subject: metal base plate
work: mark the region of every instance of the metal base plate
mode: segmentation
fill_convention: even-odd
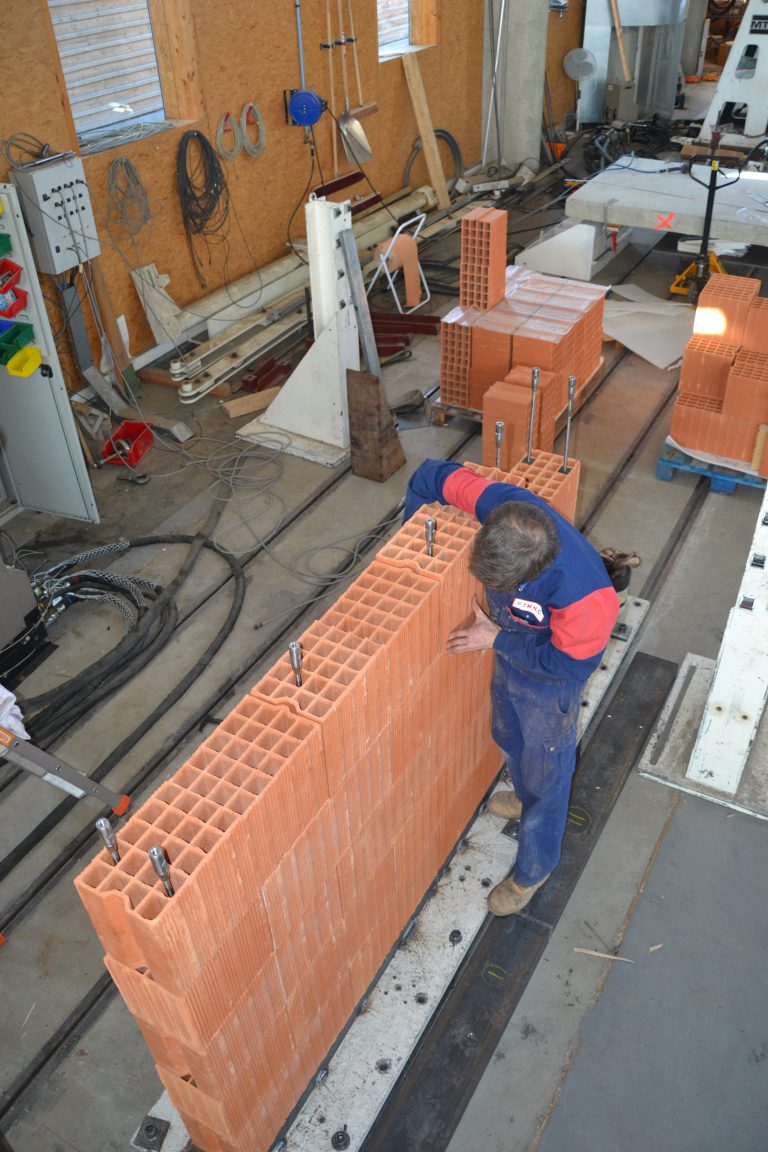
[[[637,770],[640,774],[692,795],[697,795],[734,810],[768,820],[768,726],[764,723],[759,727],[737,793],[732,796],[687,778],[685,774],[705,709],[715,667],[714,660],[688,654],[682,664],[678,676]]]

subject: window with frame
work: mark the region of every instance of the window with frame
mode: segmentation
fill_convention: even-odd
[[[140,123],[164,121],[166,117],[153,30],[148,0],[47,0],[74,122],[80,140],[84,142],[93,134]]]
[[[377,0],[379,60],[382,60],[399,56],[416,49],[434,44],[437,38],[437,0]]]

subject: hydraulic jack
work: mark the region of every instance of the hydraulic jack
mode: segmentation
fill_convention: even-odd
[[[694,181],[707,188],[708,192],[700,251],[696,259],[681,273],[675,279],[670,287],[670,294],[687,296],[695,305],[711,274],[725,271],[716,253],[709,250],[714,204],[717,191],[737,182],[741,174],[740,168],[735,177],[726,177],[720,167],[720,158],[715,154],[720,138],[720,133],[713,131],[709,156],[691,156],[689,163],[689,174]],[[709,169],[709,177],[706,182],[694,174],[694,166],[705,164]],[[723,158],[724,162],[732,165],[735,163],[732,158]]]

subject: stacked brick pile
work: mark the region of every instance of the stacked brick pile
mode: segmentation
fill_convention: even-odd
[[[119,864],[100,851],[75,882],[106,952],[106,963],[155,1058],[158,1071],[193,1140],[205,1152],[263,1152],[269,1148],[457,841],[500,766],[501,757],[490,736],[489,691],[491,656],[488,652],[450,658],[444,653],[447,632],[467,617],[475,584],[467,569],[467,551],[477,524],[458,510],[434,506],[421,511],[399,531],[346,593],[302,635],[303,685],[297,688],[288,657],[277,662],[179,770],[118,830]],[[167,897],[152,869],[146,850],[157,843],[166,848],[175,895]],[[431,513],[438,523],[433,559],[425,555],[425,518]]]
[[[498,382],[530,385],[530,369],[537,366],[554,377],[549,386],[557,416],[566,404],[567,376],[576,375],[579,387],[584,387],[600,365],[602,346],[602,325],[605,288],[546,276],[514,266],[507,268],[502,298],[487,308],[481,308],[479,295],[462,291],[460,306],[448,314],[441,323],[441,401],[477,411],[483,408],[485,394]],[[464,250],[462,246],[462,286],[465,282]]]
[[[768,445],[761,427],[768,424],[768,299],[758,296],[760,282],[756,279],[714,274],[699,297],[693,335],[685,350],[670,432],[672,439],[682,448],[749,464],[763,476],[768,476]]]

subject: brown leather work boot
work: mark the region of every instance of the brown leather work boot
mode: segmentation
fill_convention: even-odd
[[[544,884],[548,877],[546,877],[534,886],[524,888],[518,885],[512,875],[494,888],[488,896],[488,907],[495,916],[508,916],[519,912],[526,907],[537,890]]]
[[[489,812],[506,820],[518,820],[522,813],[522,803],[513,791],[502,791],[493,794],[489,800],[487,807]]]

